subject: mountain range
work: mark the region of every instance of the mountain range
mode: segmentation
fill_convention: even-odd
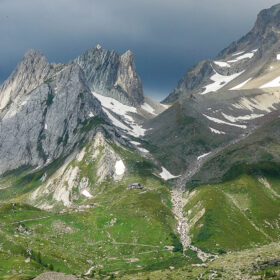
[[[0,87],[0,279],[244,279],[278,279],[280,272],[280,227],[280,57],[280,4],[260,12],[253,28],[249,33],[220,52],[216,58],[202,61],[187,70],[174,90],[160,103],[147,96],[143,91],[142,82],[136,70],[133,53],[129,50],[121,55],[97,45],[66,64],[50,63],[39,50],[28,50],[11,75]]]

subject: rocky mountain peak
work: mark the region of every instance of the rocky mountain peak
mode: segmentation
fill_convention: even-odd
[[[277,4],[268,9],[262,10],[258,15],[256,22],[252,31],[255,34],[259,35],[263,35],[268,32],[273,32],[278,34],[277,30],[280,26],[280,4]]]
[[[125,52],[121,57],[115,51],[103,50],[99,44],[95,47],[88,50],[76,59],[75,61],[83,70],[89,86],[91,90],[102,95],[111,97],[125,104],[133,105],[137,106],[142,104],[144,99],[142,84],[140,78],[136,72],[133,53],[130,51]]]
[[[224,57],[240,51],[246,51],[258,48],[263,53],[271,52],[275,47],[278,47],[280,35],[280,4],[277,4],[268,9],[264,9],[258,14],[257,19],[251,31],[244,36],[239,40],[232,43],[226,49],[222,50],[218,56],[219,59]]]
[[[142,83],[136,71],[136,68],[132,51],[128,50],[120,57],[120,62],[118,70],[117,79],[115,85],[119,85],[128,95],[136,104],[142,104],[144,99],[143,92]]]
[[[42,52],[37,50],[28,50],[24,56],[23,60],[18,64],[16,68],[10,76],[4,83],[0,88],[0,109],[4,108],[17,97],[29,92],[36,88],[39,85],[48,77],[54,73],[54,69],[56,65],[48,63],[47,59],[43,56]]]
[[[39,50],[32,49],[28,49],[24,55],[24,59],[33,59],[37,57],[44,57],[43,53]]]

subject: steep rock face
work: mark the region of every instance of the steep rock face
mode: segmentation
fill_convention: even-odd
[[[217,57],[222,57],[233,53],[241,49],[244,49],[250,47],[262,47],[265,52],[264,46],[269,49],[277,42],[280,37],[280,4],[277,4],[268,9],[263,10],[258,14],[257,19],[253,28],[249,33],[244,36],[239,40],[234,42],[228,47],[221,52]]]
[[[198,88],[209,79],[209,76],[214,73],[214,71],[211,65],[211,62],[206,60],[207,61],[202,61],[200,62],[196,65],[190,68],[185,74],[183,78],[179,81],[178,85],[173,92],[173,93],[168,96],[163,102],[164,103],[170,103],[174,102],[178,99],[179,99],[182,92],[191,94],[191,92]]]
[[[136,72],[136,67],[134,61],[133,53],[130,51],[128,51],[120,57],[120,63],[118,68],[117,79],[115,83],[115,85],[117,85],[121,87],[136,104],[142,104],[144,100],[142,84],[140,78]]]
[[[46,79],[55,73],[55,69],[62,66],[53,64],[49,64],[45,57],[44,57],[40,51],[33,50],[29,50],[25,55],[23,59],[17,66],[13,73],[11,75],[4,83],[0,88],[0,110],[4,108],[16,97],[30,91],[34,89]]]
[[[77,64],[70,64],[33,90],[24,94],[17,96],[10,105],[0,112],[0,175],[6,171],[15,169],[23,165],[41,166],[46,164],[61,156],[65,155],[71,151],[84,135],[81,130],[86,120],[89,121],[97,117],[107,118],[103,112],[100,103],[94,97],[86,84],[83,72]]]
[[[141,80],[137,74],[132,52],[128,51],[124,55],[120,56],[114,51],[103,50],[100,46],[98,46],[87,51],[76,59],[75,62],[78,63],[83,70],[89,86],[91,90],[105,96],[112,97],[125,104],[138,106],[144,102],[144,98]]]

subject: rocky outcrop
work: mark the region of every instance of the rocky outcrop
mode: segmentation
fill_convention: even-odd
[[[120,86],[128,95],[131,100],[136,104],[141,104],[144,102],[144,98],[142,84],[140,78],[136,72],[136,67],[134,61],[133,53],[130,51],[128,51],[125,53],[120,57],[120,61],[118,69],[117,78],[116,83],[115,81],[115,86]]]
[[[17,97],[29,92],[34,89],[44,81],[54,74],[62,65],[50,64],[40,51],[32,50],[26,51],[26,53],[22,61],[18,64],[16,68],[8,79],[4,83],[0,88],[0,110],[4,108],[9,104]]]
[[[183,93],[186,96],[190,96],[195,90],[199,88],[208,81],[210,76],[214,74],[214,71],[210,61],[209,60],[205,60],[200,62],[196,65],[192,67],[186,72],[184,76],[179,82],[177,86],[173,92],[165,99],[161,102],[164,103],[172,103],[179,99]]]
[[[141,81],[136,71],[133,55],[131,51],[127,51],[124,55],[120,56],[114,51],[103,50],[100,46],[96,47],[88,50],[76,59],[75,61],[84,71],[86,79],[91,90],[102,95],[111,97],[125,104],[137,106],[143,104],[144,100],[142,85]]]
[[[64,207],[70,207],[78,200],[92,198],[96,193],[95,187],[106,180],[111,179],[118,181],[124,177],[126,168],[121,158],[114,150],[106,139],[101,131],[98,131],[94,137],[92,142],[88,146],[83,148],[79,153],[71,155],[59,169],[45,182],[33,192],[29,195],[28,202],[31,204],[42,209],[52,209],[56,204]],[[91,178],[85,176],[86,172],[85,167],[90,170]]]
[[[81,140],[84,136],[83,127],[85,123],[97,117],[105,119],[107,118],[103,112],[100,104],[98,100],[94,98],[86,83],[83,72],[79,66],[73,63],[65,66],[59,71],[53,72],[43,56],[38,52],[32,51],[27,53],[23,61],[12,75],[2,87],[7,89],[7,85],[13,85],[14,90],[11,93],[2,91],[2,101],[11,99],[8,107],[7,104],[0,114],[0,175],[6,171],[12,170],[24,165],[32,166],[36,167],[45,165],[60,157],[68,154]],[[5,92],[8,97],[3,96]]]

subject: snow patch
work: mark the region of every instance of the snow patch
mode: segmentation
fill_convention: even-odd
[[[117,175],[119,176],[124,174],[125,170],[125,166],[122,160],[118,160],[115,165],[115,171],[116,175]]]
[[[81,194],[88,198],[93,198],[93,196],[86,190],[84,190],[80,193],[83,193]]]
[[[198,161],[210,154],[212,153],[210,152],[203,154],[197,157],[197,159]]]
[[[242,51],[237,53],[232,54],[232,56],[237,56],[242,54],[246,51]]]
[[[280,77],[277,77],[277,78],[265,84],[260,87],[261,89],[264,88],[279,87],[280,87]]]
[[[257,109],[268,113],[277,109],[272,105],[280,102],[280,93],[276,92],[273,93],[266,93],[256,96],[253,98],[248,98],[242,97],[238,103],[231,105],[235,108],[240,109],[247,109],[253,112]]]
[[[213,128],[209,127],[209,128],[211,131],[212,132],[216,134],[227,134],[225,132],[217,130]]]
[[[229,120],[230,122],[243,121],[255,119],[261,117],[265,115],[263,114],[255,114],[240,116],[236,117],[227,115],[223,113],[221,114],[223,115],[225,119]]]
[[[132,142],[132,144],[137,146],[141,145],[141,143],[134,141],[130,141],[131,144]]]
[[[91,111],[89,114],[90,119],[92,117],[94,117],[94,115]]]
[[[221,67],[231,67],[231,65],[225,62],[219,61],[214,61],[215,64]]]
[[[114,125],[124,130],[129,131],[130,129],[129,127],[125,125],[120,121],[113,116],[108,110],[103,108],[104,111],[112,122],[113,124]]]
[[[155,111],[148,103],[144,103],[142,106],[141,104],[141,108],[151,114],[156,115],[157,115]]]
[[[204,114],[203,114],[206,118],[216,123],[229,125],[232,126],[238,127],[244,129],[248,128],[247,127],[246,125],[240,125],[227,122],[213,117],[208,116]]]
[[[258,49],[254,49],[256,50],[252,50],[251,52],[248,52],[239,56],[238,56],[233,60],[227,61],[228,63],[232,63],[245,59],[250,59],[255,55],[255,51],[256,53]]]
[[[215,83],[210,84],[206,86],[204,91],[201,94],[203,95],[210,92],[214,92],[217,91],[222,88],[227,84],[236,78],[244,72],[243,70],[242,72],[236,73],[229,76],[224,76],[217,73],[217,71],[210,79]]]
[[[277,54],[277,60],[280,60],[280,54]]]
[[[149,151],[143,148],[139,147],[138,146],[138,150],[144,153],[149,153]]]
[[[181,176],[175,176],[170,173],[166,168],[162,167],[162,172],[159,174],[161,178],[165,180],[165,181],[171,179],[177,178]]]
[[[249,79],[238,85],[230,89],[231,90],[236,90],[241,88],[249,82],[252,78],[249,78]]]
[[[138,125],[130,114],[134,113],[135,114],[137,113],[137,109],[134,107],[122,104],[122,103],[110,97],[107,97],[94,92],[92,92],[95,97],[100,101],[104,111],[107,115],[114,125],[124,130],[129,134],[136,137],[144,136],[146,131],[146,129],[142,128],[139,124]],[[109,112],[111,111],[122,118],[122,119],[126,124],[127,125],[124,124],[116,118]]]
[[[45,122],[44,129],[47,130],[48,129],[47,124]]]

